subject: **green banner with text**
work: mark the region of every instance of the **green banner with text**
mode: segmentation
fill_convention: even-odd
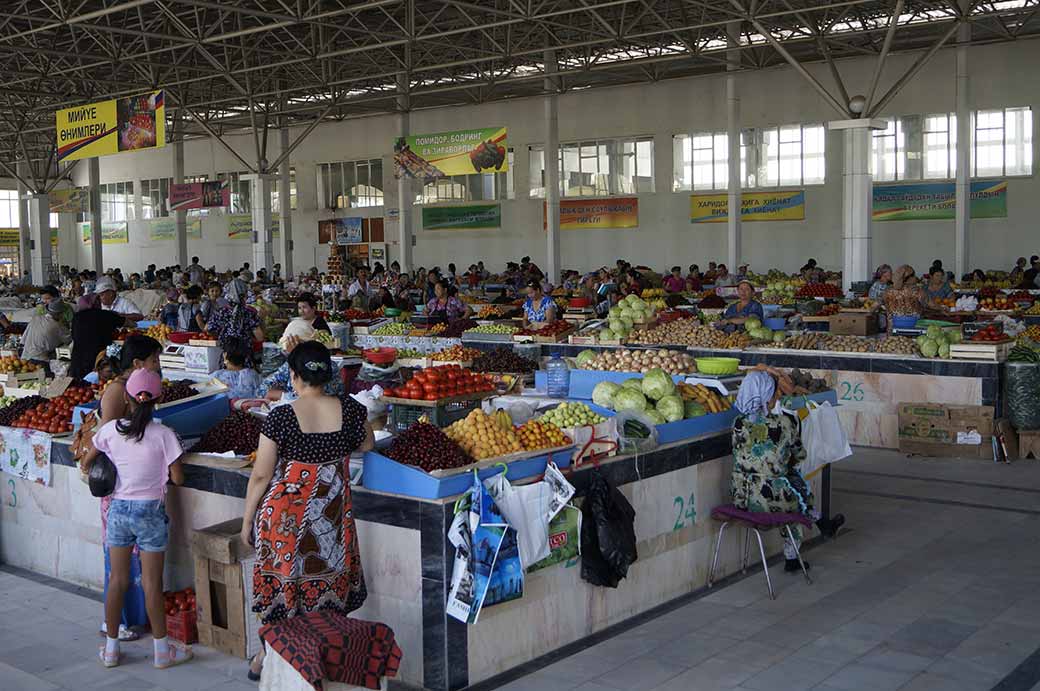
[[[497,229],[501,227],[501,204],[488,204],[484,205],[447,206],[423,207],[422,212],[422,226],[424,230],[470,230]]]

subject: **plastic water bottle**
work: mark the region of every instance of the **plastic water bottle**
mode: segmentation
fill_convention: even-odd
[[[554,398],[567,398],[569,394],[569,367],[558,351],[553,351],[552,356],[546,366],[547,390],[548,396]]]

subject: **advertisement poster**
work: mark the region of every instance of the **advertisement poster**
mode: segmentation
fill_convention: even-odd
[[[171,184],[169,188],[169,205],[171,211],[206,208],[226,207],[230,205],[230,189],[227,180],[218,180],[197,183],[177,184]]]
[[[626,198],[595,199],[581,200],[560,200],[560,230],[616,229],[638,228],[638,198]],[[547,215],[545,202],[543,205],[543,230],[546,226]]]
[[[117,221],[115,222],[102,222],[102,244],[129,244],[128,225],[127,221]],[[91,226],[90,222],[81,222],[78,224],[82,237],[83,244],[89,244],[91,241]]]
[[[422,179],[434,179],[455,175],[504,172],[508,169],[507,146],[507,128],[503,127],[486,128],[417,135],[397,138],[394,145],[394,158],[395,176]]]
[[[799,191],[743,193],[741,197],[741,218],[743,222],[805,220],[805,194],[803,189]],[[691,223],[719,223],[728,221],[728,195],[724,194],[691,195]]]
[[[953,220],[955,216],[955,183],[949,182],[889,185],[874,185],[872,219],[879,222],[917,220]],[[1007,180],[972,182],[970,190],[970,218],[1007,218]]]
[[[496,229],[501,228],[501,204],[479,204],[477,205],[451,206],[427,206],[422,208],[422,229],[427,230],[473,230]]]
[[[348,217],[323,220],[318,222],[318,244],[335,244],[340,245],[355,244],[363,242],[362,224],[364,219],[360,217]]]
[[[153,241],[170,241],[176,239],[176,223],[173,219],[163,218],[151,219],[149,222],[149,238]]]
[[[83,105],[56,111],[56,142],[59,162],[113,154],[121,152],[163,147],[165,143],[165,120],[164,97],[162,90],[146,94]]]
[[[227,238],[233,240],[252,240],[251,236],[253,227],[251,214],[234,214],[225,216],[227,225]]]
[[[85,187],[75,187],[70,189],[52,190],[48,195],[49,206],[51,213],[89,213],[89,190]]]
[[[202,222],[201,218],[196,218],[192,219],[187,219],[187,235],[189,238],[200,239],[202,238]]]

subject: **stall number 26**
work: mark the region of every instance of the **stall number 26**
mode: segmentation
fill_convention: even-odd
[[[676,509],[676,519],[673,527],[673,531],[677,531],[695,523],[696,512],[694,502],[694,494],[691,494],[687,502],[682,496],[676,496],[673,500],[673,505]]]
[[[845,401],[862,402],[865,398],[865,394],[862,383],[853,384],[847,381],[840,381],[837,386],[838,394],[840,400]]]

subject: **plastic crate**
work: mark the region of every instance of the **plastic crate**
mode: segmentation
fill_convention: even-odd
[[[190,645],[198,642],[198,637],[197,614],[196,610],[188,610],[186,611],[179,611],[174,614],[167,614],[166,619],[167,635],[171,638],[182,643]]]
[[[473,410],[481,407],[482,400],[478,399],[455,402],[433,407],[425,406],[416,406],[395,403],[390,406],[390,429],[396,430],[397,433],[404,431],[414,424],[424,415],[429,418],[430,423],[440,428],[446,427],[456,421],[464,418]]]

